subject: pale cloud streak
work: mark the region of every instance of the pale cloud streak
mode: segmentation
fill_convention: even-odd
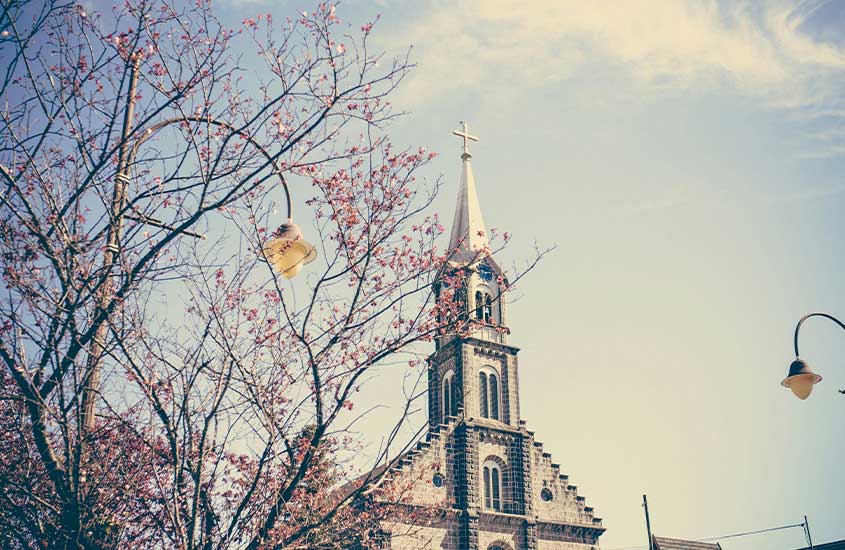
[[[593,64],[625,71],[640,87],[657,89],[674,88],[697,91],[723,89],[758,98],[774,106],[830,110],[839,108],[845,64],[845,50],[842,46],[818,41],[806,32],[807,23],[817,11],[819,1],[810,8],[793,4],[728,2],[721,6],[711,1],[673,0],[630,0],[612,3],[575,1],[515,2],[508,0],[473,0],[463,3],[433,3],[416,19],[389,35],[388,44],[413,44],[419,67],[406,87],[403,99],[415,105],[467,87],[507,94],[508,87],[526,88],[569,77],[577,70]]]

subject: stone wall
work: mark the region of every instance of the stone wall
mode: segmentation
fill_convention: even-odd
[[[601,526],[601,519],[594,517],[593,509],[586,505],[585,499],[577,494],[577,487],[570,484],[569,476],[561,473],[559,465],[552,462],[551,454],[544,451],[542,443],[534,441],[532,445],[532,462],[531,467],[532,483],[532,510],[539,521],[563,522],[589,526]],[[550,491],[552,500],[544,500],[542,496],[544,489]]]
[[[389,550],[437,550],[441,549],[452,550],[461,550],[460,546],[458,525],[453,519],[441,525],[408,525],[389,522],[385,522],[384,530],[391,533]]]
[[[454,431],[455,419],[450,419],[448,423],[440,425],[434,429],[430,430],[425,440],[420,442],[401,460],[394,472],[395,486],[404,490],[409,489],[402,503],[424,506],[431,506],[447,509],[453,508],[457,473],[456,455],[452,450],[454,443]],[[441,476],[442,484],[439,488],[433,480],[437,473]]]
[[[513,528],[507,529],[491,525],[484,525],[479,531],[478,539],[479,543],[478,550],[487,550],[492,544],[499,544],[506,550],[514,550],[522,548],[520,544],[521,534],[519,528]]]

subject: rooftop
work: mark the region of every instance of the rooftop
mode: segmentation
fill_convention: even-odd
[[[692,541],[654,536],[653,538],[655,550],[722,550],[720,545],[717,543],[713,543]]]

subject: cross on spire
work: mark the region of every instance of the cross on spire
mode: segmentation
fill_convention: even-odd
[[[463,152],[460,158],[466,160],[472,157],[468,150],[468,140],[474,141],[478,141],[480,139],[478,137],[470,135],[468,132],[468,125],[465,121],[461,121],[462,129],[461,131],[456,130],[452,131],[453,134],[463,139]]]

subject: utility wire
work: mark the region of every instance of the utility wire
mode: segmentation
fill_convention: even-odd
[[[707,542],[725,539],[745,536],[787,529],[799,527],[805,528],[805,523],[798,523],[800,524],[795,524],[752,531],[719,536],[699,539],[696,539],[695,542]],[[648,545],[640,545],[636,546],[617,547],[609,550],[644,550],[648,549]]]
[[[755,531],[747,532],[708,538],[703,539],[699,539],[698,542],[707,542],[711,541],[744,536],[755,534],[780,530],[799,527],[804,527],[804,523],[800,523],[798,524],[790,525],[759,530]]]

